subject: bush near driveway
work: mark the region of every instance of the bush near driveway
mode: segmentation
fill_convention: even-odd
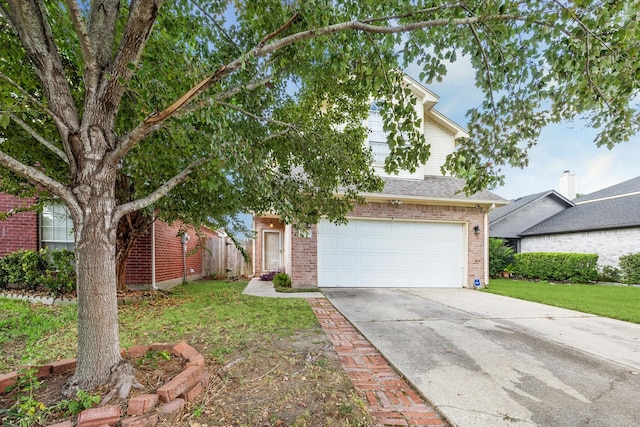
[[[619,264],[621,270],[624,283],[631,284],[640,284],[640,253],[636,253],[625,255],[620,257]]]
[[[561,253],[541,252],[519,253],[514,256],[514,273],[518,276],[526,279],[564,281],[574,283],[587,283],[597,280],[598,276],[597,266],[598,254]]]

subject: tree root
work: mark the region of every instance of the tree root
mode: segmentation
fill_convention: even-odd
[[[101,406],[107,403],[117,394],[119,399],[125,399],[129,394],[132,387],[140,389],[145,387],[137,381],[135,377],[135,369],[131,364],[125,361],[122,361],[111,370],[110,382],[112,389],[104,398],[99,405]]]

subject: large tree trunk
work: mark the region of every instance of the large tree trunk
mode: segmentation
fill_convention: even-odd
[[[76,187],[82,218],[73,218],[76,229],[76,254],[78,313],[78,344],[77,365],[74,379],[80,389],[91,389],[107,382],[112,370],[121,360],[119,340],[116,283],[116,234],[117,224],[112,220],[116,204],[114,192],[114,178],[102,175],[102,180],[94,178],[91,187],[83,186]],[[84,188],[88,193],[83,193]]]

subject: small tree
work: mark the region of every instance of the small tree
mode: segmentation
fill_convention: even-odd
[[[489,238],[489,271],[490,277],[498,277],[507,267],[513,263],[513,258],[514,252],[513,248],[507,245],[505,239],[495,238]]]

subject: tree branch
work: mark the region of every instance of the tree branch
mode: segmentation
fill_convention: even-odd
[[[95,92],[98,79],[99,71],[95,56],[83,21],[79,7],[75,0],[65,0],[70,13],[72,22],[79,40],[85,65],[85,89],[90,93]]]
[[[70,209],[80,212],[74,196],[72,192],[68,187],[46,175],[42,172],[30,166],[26,165],[5,153],[0,150],[0,164],[16,174],[21,176],[36,184],[41,186],[64,201]]]
[[[215,84],[242,67],[248,57],[263,57],[285,47],[301,41],[350,30],[355,30],[370,33],[393,34],[427,28],[456,25],[461,26],[479,22],[513,20],[525,20],[524,16],[510,15],[494,15],[496,16],[472,17],[424,21],[389,27],[371,25],[358,21],[350,21],[332,25],[317,29],[308,30],[293,34],[263,46],[259,45],[233,61],[221,66],[212,74],[193,87],[172,104],[163,110],[150,116],[126,137],[120,140],[117,147],[109,156],[112,163],[119,161],[132,148],[143,138],[160,127],[161,124],[189,105],[191,101]],[[238,91],[242,90],[241,86]]]
[[[51,142],[47,140],[43,137],[34,129],[21,119],[14,113],[9,113],[9,115],[13,121],[14,121],[21,127],[26,131],[35,139],[50,150],[59,157],[66,163],[69,164],[69,161],[65,153]]]
[[[210,157],[203,157],[193,162],[179,173],[167,181],[152,193],[141,199],[135,200],[118,206],[114,214],[114,221],[118,221],[123,216],[131,212],[136,211],[151,205],[157,201],[178,185],[187,179],[194,169],[210,160]]]
[[[220,105],[232,109],[258,121],[270,123],[292,130],[300,135],[304,135],[305,131],[293,124],[270,118],[254,114],[237,106],[224,102],[216,102]],[[321,136],[316,134],[319,138]]]
[[[33,96],[27,91],[9,77],[0,71],[0,78],[6,81],[19,91],[22,94],[29,99],[30,102],[34,104],[40,109],[44,112],[48,114],[55,122],[59,122],[60,118],[58,117],[39,100]]]
[[[105,70],[109,65],[112,58],[114,41],[116,30],[116,26],[119,14],[120,0],[96,0],[91,2],[92,6],[88,22],[88,26],[90,33],[90,41],[97,65],[101,70]]]
[[[480,51],[482,56],[487,78],[487,82],[493,111],[494,118],[494,122],[497,123],[498,121],[497,114],[497,110],[494,97],[493,84],[491,73],[491,69],[487,55],[480,38],[473,24],[470,24],[469,27],[472,33]]]
[[[263,46],[270,40],[274,39],[284,31],[300,16],[300,12],[296,12],[290,19],[275,31],[267,35],[259,42],[258,47],[262,47]]]

